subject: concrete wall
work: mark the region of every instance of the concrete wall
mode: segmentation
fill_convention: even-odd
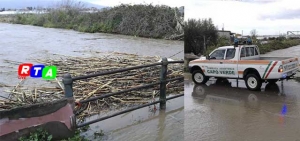
[[[22,136],[27,135],[38,128],[42,127],[52,135],[54,140],[62,139],[73,136],[74,134],[76,124],[75,120],[75,116],[73,112],[73,105],[67,99],[63,99],[57,101],[20,107],[8,110],[0,111],[0,141],[16,141]]]

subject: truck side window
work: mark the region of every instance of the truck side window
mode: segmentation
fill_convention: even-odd
[[[254,56],[254,47],[250,47],[249,49],[250,53],[250,56]]]
[[[246,57],[245,50],[244,46],[241,50],[240,54],[240,58],[245,57]]]
[[[226,56],[225,60],[226,59],[230,59],[234,58],[235,54],[235,49],[227,49]]]
[[[246,55],[247,57],[252,56],[251,53],[250,47],[246,47]]]
[[[255,55],[259,55],[256,47],[255,50]]]
[[[210,58],[213,58],[219,60],[223,60],[224,59],[225,51],[227,50],[224,49],[222,50],[217,50],[213,52],[210,56]]]

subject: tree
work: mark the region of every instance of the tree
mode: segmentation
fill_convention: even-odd
[[[254,29],[250,31],[250,34],[252,39],[256,39],[257,35],[257,33],[256,29]]]
[[[206,47],[209,46],[213,45],[217,43],[218,36],[218,32],[217,27],[215,27],[210,17],[209,19],[197,20],[193,19],[189,19],[184,25],[184,52],[187,53],[193,53],[197,55],[198,53],[204,54],[206,50]]]

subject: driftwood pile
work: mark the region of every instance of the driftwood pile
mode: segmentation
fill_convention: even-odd
[[[49,81],[51,83],[56,87],[27,87],[22,85],[27,79],[21,80],[19,84],[8,91],[10,94],[8,98],[0,100],[0,110],[7,109],[24,105],[46,102],[60,99],[64,97],[64,87],[62,81],[62,76],[67,73],[70,73],[72,77],[80,76],[124,68],[146,64],[157,63],[160,57],[143,57],[132,54],[114,53],[109,55],[96,57],[83,58],[79,57],[61,56],[57,59],[36,60],[36,62],[41,63],[47,66],[52,65],[57,66],[57,79]],[[74,94],[74,98],[78,101],[101,95],[119,91],[160,81],[159,80],[161,66],[159,65],[154,67],[150,67],[108,75],[95,77],[82,80],[74,81],[73,86]],[[84,111],[80,113],[79,117],[83,117],[99,113],[99,111],[107,110],[113,107],[113,109],[135,104],[147,103],[155,97],[159,96],[159,85],[155,86],[155,87],[131,92],[118,95],[81,105],[80,109],[78,105],[76,110]],[[169,79],[183,76],[183,64],[168,64],[168,74],[167,79]],[[183,80],[181,81],[174,81],[167,84],[167,94],[183,94]],[[2,87],[10,87],[8,86],[2,85]]]

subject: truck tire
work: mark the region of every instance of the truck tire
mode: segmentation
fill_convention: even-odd
[[[262,85],[262,81],[261,81],[260,77],[255,74],[251,74],[253,73],[249,74],[248,74],[245,79],[245,82],[248,89],[252,91],[256,91],[260,90]]]
[[[194,83],[199,84],[205,84],[209,79],[209,77],[205,76],[203,72],[201,70],[197,70],[193,72],[192,75],[192,81],[193,79]]]

